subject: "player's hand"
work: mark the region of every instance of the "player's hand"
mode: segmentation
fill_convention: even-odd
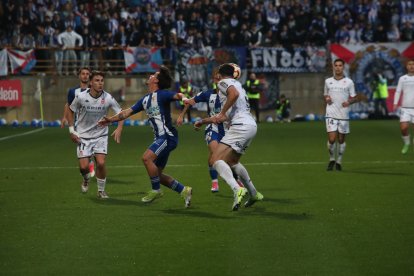
[[[121,141],[121,137],[122,129],[119,129],[117,127],[111,135],[114,139],[116,143],[120,143]]]
[[[350,103],[347,101],[343,102],[342,105],[343,107],[347,107],[350,106]]]
[[[183,117],[181,116],[180,115],[177,119],[176,124],[178,127],[182,125],[183,123]]]
[[[77,144],[78,144],[82,141],[81,140],[76,134],[77,133],[70,133],[70,137],[73,142]]]
[[[328,95],[329,96],[325,96],[325,102],[329,105],[333,104],[332,103],[332,100],[330,96]]]
[[[393,110],[391,110],[395,112],[397,109],[397,105],[395,103],[393,106]]]
[[[64,125],[68,125],[68,121],[65,116],[64,118],[62,118],[60,127],[63,128],[66,126]]]
[[[194,129],[197,131],[199,131],[202,125],[203,125],[201,120],[199,120],[195,122],[194,125]]]
[[[98,125],[102,127],[109,125],[111,122],[108,117],[104,116],[101,120],[98,121]]]
[[[227,120],[227,116],[225,114],[221,113],[217,114],[217,115],[213,117],[213,122],[216,124],[221,123]]]
[[[184,97],[182,100],[185,105],[189,105],[190,104],[190,100],[189,99]]]

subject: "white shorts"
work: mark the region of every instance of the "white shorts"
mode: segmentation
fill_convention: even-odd
[[[102,136],[102,137],[90,139],[82,139],[81,137],[81,143],[78,144],[77,149],[77,157],[80,158],[86,158],[90,157],[94,154],[107,154],[108,142],[108,136]]]
[[[399,109],[401,110],[400,118],[400,122],[404,122],[413,123],[414,125],[414,108],[403,108]]]
[[[350,129],[349,120],[342,120],[330,118],[326,118],[326,128],[328,133],[331,132],[336,132],[336,131],[342,134],[346,134],[350,133]]]
[[[232,125],[221,140],[220,142],[229,146],[239,154],[244,154],[246,150],[252,141],[255,136],[257,132],[257,126],[253,125]]]

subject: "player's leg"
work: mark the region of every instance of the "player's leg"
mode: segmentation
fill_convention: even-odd
[[[94,139],[90,141],[91,150],[95,158],[96,164],[96,170],[95,174],[97,182],[98,191],[97,193],[97,197],[103,199],[107,199],[108,196],[105,190],[106,182],[106,174],[107,176],[105,161],[106,163],[106,154],[108,151],[108,136],[105,136]],[[89,159],[88,161],[88,171],[89,169]]]
[[[144,153],[142,157],[142,161],[146,169],[148,175],[150,179],[152,189],[147,193],[147,195],[142,198],[142,202],[151,202],[154,200],[163,196],[163,194],[160,188],[160,178],[158,169],[156,165],[155,166],[155,161],[157,158],[157,156],[151,148],[148,148]]]
[[[88,167],[88,163],[89,159],[88,157],[82,157],[84,158],[79,158],[79,166],[80,172],[82,176],[83,180],[81,186],[81,190],[84,194],[85,193],[89,190],[90,175]]]
[[[327,147],[329,155],[329,162],[327,167],[327,171],[332,171],[335,165],[336,161],[336,143],[338,127],[338,121],[334,119],[330,118],[326,118],[326,127],[328,140],[327,143]]]
[[[408,152],[410,144],[409,124],[409,122],[400,122],[400,129],[402,137],[403,143],[403,147],[401,151],[402,154],[406,154]]]
[[[106,158],[106,154],[97,153],[95,154],[96,166],[96,177],[98,190],[97,194],[98,198],[104,199],[108,198],[108,196],[105,190],[106,182],[106,164],[105,166]]]
[[[89,164],[89,159],[91,155],[92,157],[92,150],[91,141],[89,140],[81,140],[77,147],[77,155],[79,162],[79,167],[83,180],[81,186],[81,190],[84,194],[85,193],[87,192],[89,188],[90,176],[88,164]]]
[[[401,151],[402,154],[406,154],[408,152],[410,144],[409,124],[414,122],[414,114],[411,114],[410,110],[409,110],[405,108],[401,108],[400,121],[400,130],[402,137],[403,143],[403,147]]]
[[[208,145],[209,155],[208,160],[210,179],[211,177],[211,192],[213,192],[214,193],[219,191],[218,176],[218,174],[216,170],[211,162],[211,160],[213,153],[217,148],[219,143],[215,140],[211,140]]]
[[[350,133],[350,129],[349,122],[348,120],[342,120],[339,122],[338,131],[338,154],[336,162],[336,168],[337,172],[342,170],[342,159],[346,148],[346,144],[345,139],[346,135]]]

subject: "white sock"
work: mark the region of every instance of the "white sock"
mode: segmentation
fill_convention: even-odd
[[[340,164],[341,164],[343,155],[346,148],[346,144],[345,142],[341,144],[339,144],[339,146],[338,157],[336,162]]]
[[[408,136],[402,136],[402,139],[405,145],[409,145],[410,143],[410,135],[406,135]]]
[[[106,178],[102,179],[96,178],[97,180],[98,191],[103,191],[105,190]]]
[[[239,186],[236,180],[234,179],[232,171],[230,167],[227,163],[222,160],[217,160],[213,165],[213,166],[222,178],[223,178],[233,191],[238,191],[239,187]]]
[[[330,142],[328,141],[327,145],[330,157],[330,161],[334,161],[335,159],[336,145],[335,141],[333,144],[328,143]]]
[[[250,196],[254,197],[257,193],[257,191],[251,180],[247,170],[246,169],[241,163],[237,163],[236,165],[232,166],[232,170],[237,174],[242,182],[249,192]]]

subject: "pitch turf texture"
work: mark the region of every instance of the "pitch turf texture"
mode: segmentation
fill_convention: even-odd
[[[280,124],[260,124],[258,134],[243,161],[259,191],[263,193],[265,199],[251,208],[231,212],[232,194],[228,186],[220,179],[220,193],[211,194],[207,165],[207,151],[202,132],[195,132],[190,125],[179,128],[180,144],[170,158],[166,172],[194,189],[191,209],[185,209],[183,200],[174,192],[164,189],[164,197],[149,204],[140,203],[141,197],[151,188],[140,157],[152,140],[150,127],[125,127],[121,144],[109,143],[107,191],[111,198],[105,201],[96,199],[96,180],[93,179],[89,194],[81,194],[75,147],[70,141],[67,129],[52,128],[11,139],[3,138],[33,130],[29,128],[0,128],[1,149],[0,170],[0,256],[1,260],[0,275],[414,275],[414,149],[404,156],[400,152],[402,145],[397,121],[353,121],[341,172],[326,172],[328,160],[324,122]]]

